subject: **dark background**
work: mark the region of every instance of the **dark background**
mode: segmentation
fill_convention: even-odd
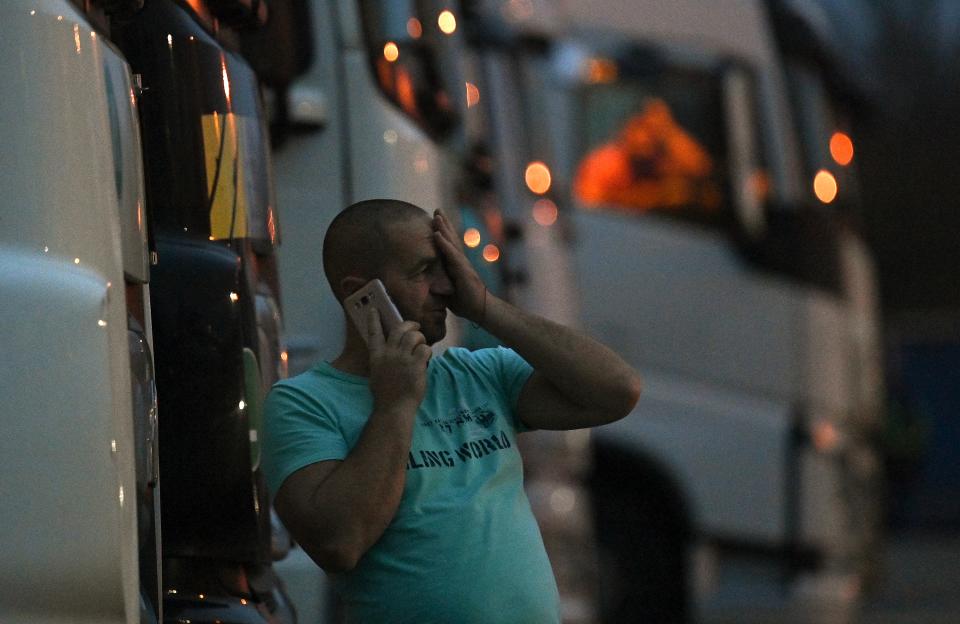
[[[861,218],[878,268],[886,344],[887,380],[890,397],[884,442],[888,451],[890,523],[893,529],[953,531],[960,527],[960,342],[960,57],[960,2],[953,0],[887,0],[873,3],[827,0],[823,4],[849,44],[850,59],[870,82],[870,106],[857,122],[858,163],[862,190]]]

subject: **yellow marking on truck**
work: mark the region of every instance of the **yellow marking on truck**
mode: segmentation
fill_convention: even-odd
[[[218,240],[247,236],[248,205],[242,131],[244,119],[232,113],[214,113],[202,116],[202,124],[208,197],[210,201],[210,240]]]

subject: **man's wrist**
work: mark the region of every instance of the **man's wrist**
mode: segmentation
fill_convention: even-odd
[[[484,287],[480,312],[472,322],[473,326],[477,328],[484,326],[486,319],[486,315],[488,292],[488,290],[485,285]]]

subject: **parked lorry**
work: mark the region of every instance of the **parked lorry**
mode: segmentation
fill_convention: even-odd
[[[522,306],[591,331],[626,355],[648,380],[637,414],[596,434],[591,446],[577,433],[559,437],[539,466],[562,466],[542,492],[546,508],[590,551],[587,509],[599,542],[601,612],[611,622],[647,618],[679,621],[695,610],[737,608],[737,596],[789,607],[808,595],[855,599],[875,548],[876,462],[869,438],[877,421],[879,385],[872,265],[856,227],[814,196],[813,180],[826,168],[843,195],[851,188],[851,171],[826,160],[822,140],[841,125],[829,54],[805,70],[812,49],[785,46],[759,1],[593,3],[463,2],[463,12],[436,2],[274,2],[290,35],[261,40],[237,33],[265,20],[260,1],[16,0],[0,7],[3,151],[0,257],[2,384],[9,430],[3,441],[5,514],[0,616],[19,621],[292,621],[293,615],[273,569],[268,500],[258,470],[259,398],[288,362],[295,373],[340,346],[341,312],[322,284],[319,249],[327,224],[343,206],[363,198],[394,197],[452,210],[493,286]],[[299,550],[280,567],[305,621],[324,618],[322,576]],[[259,79],[272,85],[278,195],[288,227],[280,253]],[[580,474],[587,460],[594,465],[590,492],[560,481]],[[283,279],[290,353],[281,340],[279,281]],[[483,343],[468,327],[453,327],[450,341]]]
[[[340,308],[323,281],[320,251],[326,228],[337,213],[352,202],[385,196],[409,201],[430,211],[454,205],[453,164],[444,149],[457,132],[459,91],[454,93],[445,81],[438,64],[436,15],[430,20],[410,2],[331,2],[316,0],[308,4],[312,28],[309,35],[315,55],[308,71],[285,93],[286,138],[275,151],[278,197],[292,226],[285,233],[281,270],[287,295],[285,306],[291,372],[299,372],[340,348],[343,335]]]
[[[255,28],[265,19],[264,3],[155,0],[13,0],[0,6],[0,73],[5,87],[0,109],[3,144],[0,268],[3,413],[9,432],[3,443],[4,520],[0,620],[23,622],[215,622],[293,622],[294,616],[273,573],[269,504],[259,471],[259,402],[265,388],[284,372],[275,251],[278,225],[273,201],[268,142],[258,80],[240,51],[237,27]]]
[[[274,153],[277,195],[284,214],[284,243],[279,252],[285,326],[291,375],[302,372],[323,358],[332,359],[341,348],[345,330],[341,308],[330,291],[323,274],[321,250],[326,229],[335,216],[350,203],[370,198],[395,198],[411,202],[430,212],[440,207],[458,220],[456,197],[460,175],[459,152],[464,85],[455,78],[456,67],[442,52],[456,34],[456,19],[442,31],[438,19],[444,8],[440,3],[375,0],[350,1],[312,0],[296,3],[303,12],[299,28],[286,31],[300,49],[313,50],[305,75],[284,88],[271,90],[275,136],[279,138]],[[335,617],[324,574],[299,547],[278,566],[304,619],[314,621]],[[442,347],[462,340],[466,329],[452,321]]]
[[[517,300],[532,310],[582,326],[624,354],[647,379],[645,395],[632,416],[596,432],[591,444],[592,477],[589,495],[560,504],[574,514],[578,504],[591,504],[599,547],[601,610],[605,621],[682,621],[704,611],[735,614],[745,609],[791,610],[802,604],[855,603],[876,541],[878,467],[872,441],[881,392],[872,263],[858,231],[838,215],[829,193],[819,196],[825,177],[805,167],[804,159],[830,135],[803,133],[805,86],[792,94],[766,4],[749,0],[718,2],[466,2],[468,36],[492,127],[490,137],[504,222],[520,233],[504,250],[509,274],[526,277],[514,285]],[[571,439],[562,438],[555,448],[569,450]]]

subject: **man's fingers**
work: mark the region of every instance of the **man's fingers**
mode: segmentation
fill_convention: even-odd
[[[438,244],[442,246],[442,250],[448,255],[452,252],[462,252],[449,238],[440,228],[439,228],[434,231],[434,237]]]
[[[418,331],[420,327],[419,323],[412,321],[404,321],[393,329],[388,337],[386,342],[393,347],[399,347],[401,340],[408,332],[414,331]]]
[[[473,268],[466,256],[459,237],[448,220],[439,209],[435,213],[437,225],[435,229],[435,241],[449,264],[460,270],[472,271]]]
[[[442,211],[438,209],[435,212],[435,218],[438,225],[438,231],[449,241],[456,246],[459,239],[458,239],[457,234],[449,220],[445,216]]]
[[[420,331],[408,331],[401,338],[400,347],[402,352],[406,353],[410,353],[414,352],[419,344],[425,344],[425,337]]]
[[[382,329],[382,325],[380,321],[379,311],[375,307],[370,306],[366,313],[366,325],[368,349],[372,352],[377,352],[381,350],[385,342]]]
[[[433,353],[431,348],[427,345],[425,343],[421,343],[414,349],[413,354],[414,356],[425,363],[431,359]]]
[[[461,269],[470,266],[469,262],[461,249],[453,243],[441,232],[437,231],[435,234],[435,241],[442,254],[451,268]]]

